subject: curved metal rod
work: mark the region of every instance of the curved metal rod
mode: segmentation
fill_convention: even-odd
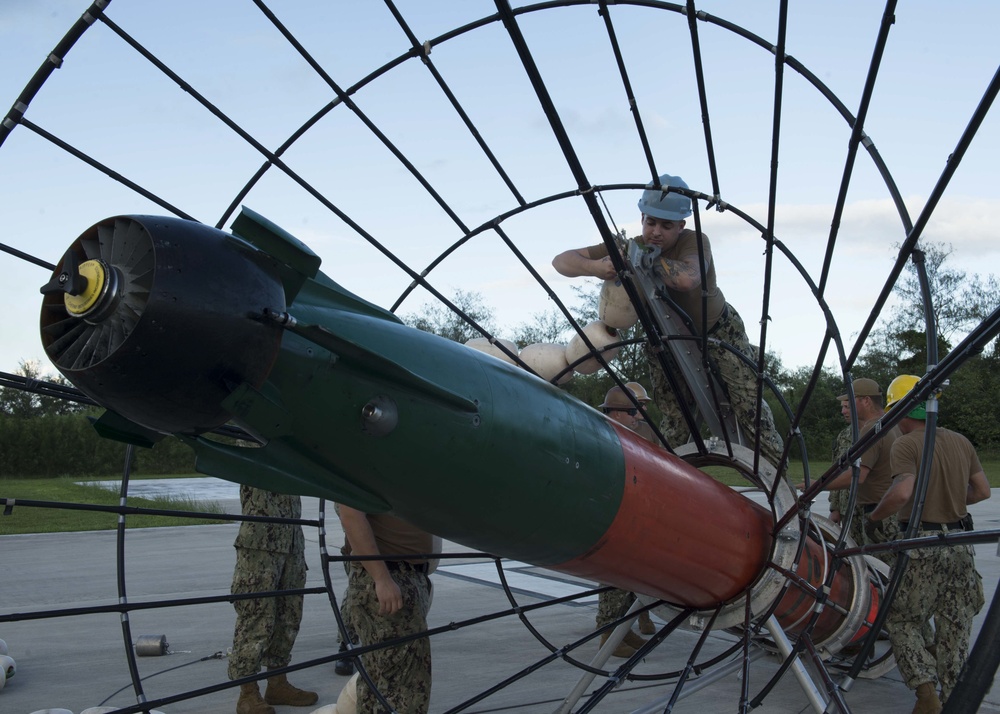
[[[7,116],[10,121],[5,121],[1,127],[0,125],[0,145],[8,132],[11,130],[13,126],[20,122],[20,116],[26,108],[28,103],[41,86],[44,81],[46,76],[50,73],[53,67],[48,67],[46,72],[42,70],[47,68],[43,64],[43,68],[39,70],[29,87],[32,89],[29,93],[28,88],[22,93],[22,97],[27,96],[27,102],[24,102],[22,107],[18,107],[16,112],[17,119],[13,118],[16,114],[12,113]],[[546,3],[529,7],[531,8],[522,8],[515,12],[513,11],[510,12],[510,18],[513,18],[516,14],[520,14],[521,12],[532,11],[546,7],[550,7],[558,5],[566,5],[581,4],[583,3],[571,2],[566,2],[564,3]],[[665,3],[641,2],[636,2],[632,3],[618,3],[621,4],[626,4],[645,5],[657,7],[674,11],[682,11],[683,9],[677,6]],[[776,52],[776,70],[780,75],[780,65],[787,63],[793,67],[795,66],[792,59],[784,56],[783,50]],[[933,211],[933,207],[931,204],[936,202],[940,195],[944,191],[944,187],[939,181],[940,192],[936,189],[935,193],[937,194],[929,203],[922,218],[926,219],[926,216],[929,216],[931,211]],[[853,363],[853,360],[857,353],[863,343],[864,338],[870,325],[866,327],[866,331],[863,331],[862,337],[858,340],[853,354],[843,364],[849,365]],[[69,42],[70,34],[68,34],[61,46],[65,44],[65,50],[68,50],[86,27],[81,26],[81,28]],[[916,228],[912,230],[908,229],[907,231],[908,235],[908,243],[912,237],[914,244],[917,239],[922,228],[919,222]],[[98,15],[106,6],[107,2],[95,2],[92,8],[96,8]],[[987,97],[984,97],[984,104],[991,91],[994,97],[995,95],[996,76],[993,85],[991,85],[991,89],[987,91]],[[767,235],[766,240],[769,240],[769,245],[774,242],[773,234],[772,236],[770,231],[766,231]],[[890,277],[890,283],[894,284],[896,279],[898,278],[898,272],[894,275]],[[893,186],[890,186],[890,193],[892,193],[895,199],[896,193]],[[758,373],[762,373],[762,361],[758,367]],[[599,221],[595,213],[595,219],[599,224],[604,223],[603,219]],[[707,20],[707,16],[699,15],[699,19]],[[66,52],[59,53],[59,60],[61,63],[61,58]],[[876,312],[873,312],[872,323],[877,311],[880,310],[880,305]],[[86,23],[86,26],[93,22],[93,17]],[[854,125],[856,129],[860,127],[860,123],[855,123]],[[758,380],[758,392],[761,388],[761,382]],[[717,186],[713,186],[713,190],[718,194]],[[608,10],[606,5],[602,5],[606,13]],[[964,147],[960,142],[960,146],[963,152],[967,142]],[[77,26],[74,26],[73,32],[77,32]],[[904,223],[906,223],[905,215],[901,212],[901,216],[904,216]],[[883,177],[887,177],[887,172],[883,172]],[[750,34],[741,32],[744,36],[748,36]],[[870,154],[872,152],[872,148],[868,146]],[[447,300],[442,300],[445,304],[449,304]],[[775,116],[777,121],[778,114],[776,111]],[[404,270],[408,270],[405,266],[401,266]],[[429,289],[434,293],[433,289],[425,285]],[[989,102],[992,102],[992,97],[989,97]],[[488,21],[495,21],[495,17]],[[36,81],[39,77],[40,75],[41,77],[40,81]],[[957,165],[958,161],[955,161],[954,164]],[[771,215],[773,216],[773,211],[770,211]],[[901,249],[901,256],[903,255],[903,251]],[[976,119],[975,115],[973,121],[977,120]],[[943,175],[942,180],[946,179]],[[779,47],[782,45],[779,41]],[[972,127],[972,123],[970,123],[970,128]],[[692,6],[690,2],[688,6]],[[776,96],[780,93],[776,92]],[[968,136],[968,129],[966,133]],[[437,296],[441,299],[440,295]],[[766,46],[763,43],[762,46]],[[47,60],[51,63],[51,60]],[[963,141],[965,138],[963,135]],[[972,133],[974,134],[974,129]],[[421,281],[422,284],[425,284]]]
[[[10,133],[21,121],[30,104],[53,71],[61,67],[66,56],[75,44],[102,14],[111,0],[95,0],[64,36],[44,61],[26,85],[5,117],[0,123],[0,148]]]
[[[192,216],[188,214],[165,199],[132,181],[113,169],[52,134],[25,118],[22,118],[20,122],[23,126],[103,174],[177,216],[189,220],[197,220]],[[51,271],[56,268],[53,264]]]
[[[385,0],[386,5],[399,25],[411,43],[413,52],[418,55],[441,89],[484,154],[519,204],[525,204],[525,200],[486,142],[477,128],[432,62],[430,54],[433,43],[420,43],[392,0]]]
[[[116,578],[118,601],[124,608],[120,617],[125,654],[134,692],[138,702],[142,703],[145,699],[142,684],[142,679],[139,673],[135,652],[132,641],[131,624],[129,615],[125,568],[125,540],[126,520],[124,514],[119,514],[116,531]],[[128,488],[134,449],[132,444],[126,445],[119,499],[121,507],[126,505],[128,494]]]
[[[850,124],[854,121],[850,114],[839,100],[813,75],[790,56],[785,56],[783,61],[805,77],[807,81],[815,87],[833,104]],[[773,52],[773,47],[761,38],[738,26],[703,12],[698,12],[698,19],[715,24],[737,34],[767,50]],[[445,34],[437,38],[432,42],[439,44],[445,41],[497,20],[497,16],[488,16]],[[632,5],[656,8],[676,12],[686,12],[684,7],[671,3],[631,0],[622,0],[616,4],[623,5]],[[518,8],[513,15],[556,7],[583,4],[590,0],[570,0],[566,2],[544,3]],[[412,47],[410,51],[394,59],[365,79],[365,83],[376,77],[409,58],[416,56]],[[9,115],[4,127],[0,131],[9,131],[19,120],[27,106],[27,102],[18,102],[20,110]],[[898,192],[892,184],[891,178],[880,161],[876,160],[879,165],[880,172],[896,202],[898,207],[903,205],[901,199],[896,199]],[[39,81],[33,81],[31,91],[26,90],[22,97],[30,101],[51,69],[44,72],[45,64],[38,72],[43,78]],[[312,126],[319,117],[318,115],[310,119],[295,136],[296,138],[302,135],[308,126]],[[272,165],[282,165],[276,161],[277,155],[262,151],[269,158],[265,166]],[[877,153],[874,149],[874,145],[870,142],[865,144],[873,159],[877,159]],[[346,92],[348,96],[364,85],[360,83]],[[102,9],[107,3],[98,2],[93,5]],[[360,235],[367,239],[371,237],[359,230]],[[75,36],[64,49],[67,50],[75,40]],[[74,26],[77,36],[83,32]],[[244,187],[240,194],[244,196],[248,188]],[[328,105],[322,112],[327,112],[333,106]],[[294,138],[284,145],[285,149]],[[183,82],[179,81],[180,86],[186,86]],[[357,229],[349,220],[348,224]],[[108,26],[116,27],[111,22]],[[258,151],[263,148],[257,145]],[[101,20],[107,19],[100,15]],[[85,22],[84,29],[88,26]],[[258,175],[263,172],[259,170]]]
[[[942,714],[960,714],[973,711],[980,706],[990,688],[1000,665],[1000,647],[995,646],[1000,639],[1000,588],[997,588],[975,643],[958,678],[956,685],[944,707]]]
[[[577,714],[584,714],[591,711],[628,677],[632,669],[639,664],[646,655],[662,643],[666,636],[675,631],[687,618],[694,611],[689,608],[679,611],[672,620],[650,637],[650,639],[613,672],[608,675],[606,681],[596,690],[589,695],[586,703],[578,710]]]
[[[918,532],[932,468],[938,411],[936,396],[931,395],[926,402],[926,417],[921,460],[916,478],[913,496],[913,503],[908,525],[902,537],[905,540],[914,538]],[[889,583],[872,630],[862,644],[861,651],[848,675],[851,680],[856,678],[876,639],[875,632],[882,627],[892,606],[910,559],[909,551],[903,551],[892,569]],[[928,364],[929,371],[937,364],[937,336],[935,315],[923,252],[918,250],[912,250],[912,257],[921,291],[923,302]],[[899,409],[900,418],[906,413]]]
[[[824,294],[842,216],[859,146],[864,136],[863,128],[873,94],[876,80],[887,41],[889,32],[894,22],[894,11],[897,0],[887,0],[860,101],[857,117],[852,123],[852,130],[840,186],[838,193],[819,282],[819,293]],[[903,218],[905,229],[909,230],[909,220],[904,208]]]
[[[467,228],[457,215],[412,163],[378,127],[353,101],[325,70],[308,52],[292,33],[286,28],[262,0],[254,0],[255,3],[289,43],[312,68],[316,73],[337,95],[341,101],[396,158],[422,186],[427,193],[464,233]]]
[[[319,523],[318,532],[319,536],[318,541],[324,586],[336,623],[338,632],[342,643],[346,643],[347,651],[344,655],[345,659],[355,657],[350,651],[353,645],[343,618],[340,605],[333,586],[332,578],[330,574],[330,566],[332,562],[344,562],[330,557],[327,540],[326,499],[320,498],[318,502],[318,519]]]
[[[863,327],[847,364],[852,364],[860,352],[864,339],[866,339],[901,273],[909,256],[916,244],[959,165],[1000,90],[1000,68],[999,66],[953,152],[949,157],[940,177],[913,227],[908,230],[899,254],[882,291],[868,320]]]
[[[314,114],[285,140],[275,152],[275,156],[281,156],[300,138],[323,117],[343,102],[345,97],[351,97],[361,89],[390,70],[408,60],[423,55],[424,50],[422,45],[420,48],[414,47],[378,68],[347,89],[335,99],[327,104]],[[264,162],[247,183],[241,189],[220,218],[216,226],[221,228],[236,210],[244,198],[274,164],[269,160]],[[473,22],[445,33],[427,42],[426,45],[432,47],[465,33],[496,21],[497,16],[490,16]],[[253,0],[264,10],[265,6],[257,0]],[[514,190],[515,198],[520,195]],[[393,7],[393,15],[398,14]]]

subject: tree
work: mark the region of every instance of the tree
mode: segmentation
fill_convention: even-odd
[[[610,362],[610,366],[623,382],[635,381],[648,384],[649,364],[648,354],[645,348],[645,334],[640,324],[636,323],[631,328],[619,329],[619,341],[627,343],[620,348],[615,358]],[[578,323],[582,326],[598,319],[600,300],[600,287],[592,284],[587,286],[572,286],[579,302],[572,308]],[[608,377],[609,388],[613,381]]]
[[[542,313],[536,313],[532,315],[532,322],[519,324],[514,330],[512,340],[518,345],[519,349],[531,344],[545,343],[554,344],[564,342],[567,331],[567,326],[564,316],[554,308]]]
[[[67,414],[79,411],[85,407],[61,398],[45,396],[33,391],[16,387],[0,387],[0,414],[25,419],[48,415]],[[21,360],[16,374],[30,381],[47,382],[61,386],[70,386],[62,375],[53,376],[43,374],[40,363],[33,360],[29,361]]]
[[[452,299],[452,304],[466,316],[468,320],[458,313],[442,303],[424,303],[421,313],[412,313],[402,317],[403,322],[417,328],[463,344],[471,339],[483,336],[481,332],[470,324],[470,320],[491,334],[495,332],[495,318],[493,309],[484,304],[483,296],[477,292],[468,292],[458,289]]]
[[[969,331],[985,319],[1000,303],[1000,286],[992,273],[985,278],[947,266],[946,261],[953,252],[952,245],[932,242],[921,245],[937,336],[948,342],[954,342],[956,337]],[[890,331],[900,333],[910,330],[925,332],[926,326],[923,295],[915,266],[911,262],[893,290],[900,303],[888,324]]]
[[[955,373],[942,393],[939,405],[939,424],[944,427],[959,431],[971,440],[979,449],[1000,449],[1000,390],[1000,356],[995,349],[986,353],[971,358]]]
[[[818,378],[799,423],[799,427],[805,444],[805,455],[797,440],[792,442],[790,454],[799,458],[808,457],[810,462],[824,467],[830,463],[834,441],[845,424],[840,412],[840,402],[835,398],[844,392],[843,379],[834,372],[824,370]],[[806,365],[787,372],[781,369],[775,378],[776,385],[787,402],[795,409],[800,405],[812,376],[812,367]],[[783,434],[787,433],[789,425],[788,418],[772,404],[777,427]]]
[[[955,343],[976,326],[1000,305],[1000,285],[992,274],[984,278],[947,266],[947,260],[952,252],[952,246],[939,243],[927,243],[922,246],[923,263],[927,278],[933,324],[937,339],[938,360],[947,354]],[[883,323],[873,331],[857,364],[872,378],[886,383],[900,373],[923,374],[929,361],[927,351],[927,318],[924,305],[924,295],[915,265],[911,262],[892,291],[899,302]]]
[[[924,301],[915,266],[911,264],[893,290],[900,302],[882,325],[874,330],[852,371],[855,376],[865,376],[876,380],[884,389],[899,374],[924,375],[929,362]],[[985,278],[949,267],[946,262],[952,251],[951,247],[931,242],[923,247],[934,327],[937,333],[937,361],[944,357],[961,338],[1000,306],[1000,286],[992,274]],[[1000,445],[1000,427],[996,426],[1000,417],[996,398],[998,382],[994,375],[1000,362],[995,339],[980,355],[969,359],[951,378],[943,393],[939,424],[963,433],[979,447],[995,447]]]

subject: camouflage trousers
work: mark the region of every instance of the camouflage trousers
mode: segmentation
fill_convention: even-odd
[[[902,578],[897,596],[887,617],[886,623],[898,668],[907,686],[912,689],[923,683],[940,683],[942,701],[946,701],[954,687],[968,654],[973,619],[985,603],[982,580],[975,566],[972,546],[947,547],[916,549],[910,552],[910,559]],[[925,624],[933,616],[935,630],[933,655],[926,649],[922,632]],[[919,535],[937,535],[939,531],[921,531]]]
[[[402,592],[403,607],[392,615],[380,615],[374,580],[359,563],[353,563],[342,609],[345,620],[357,635],[361,644],[367,646],[426,631],[431,597],[431,585],[427,575],[404,564],[390,573]],[[390,647],[378,649],[361,656],[361,662],[380,693],[398,714],[426,714],[429,708],[431,688],[431,641],[425,637]],[[361,676],[357,684],[357,714],[383,714],[387,711]]]
[[[899,523],[897,515],[893,514],[881,520],[878,533],[873,540],[865,531],[865,524],[868,516],[862,505],[855,505],[848,534],[857,545],[869,545],[887,542],[896,539],[900,533]],[[843,494],[843,500],[838,509],[841,513],[841,527],[846,520],[847,501],[848,489],[830,491],[831,501],[833,494]],[[886,552],[871,554],[891,568],[895,566],[896,556],[895,552],[886,551]]]
[[[708,346],[709,357],[713,361],[728,392],[730,401],[746,445],[753,449],[757,408],[761,405],[761,457],[776,467],[783,449],[783,441],[778,433],[770,407],[766,402],[757,400],[756,381],[754,370],[728,349],[710,342]],[[680,405],[655,357],[650,354],[650,377],[654,391],[653,398],[662,415],[660,430],[674,449],[687,442],[690,435]],[[751,359],[755,359],[756,352],[749,343],[741,317],[732,306],[728,306],[728,314],[718,321],[710,337],[728,344]],[[694,402],[687,385],[682,382],[683,398],[690,409],[694,411]]]
[[[236,619],[232,650],[228,660],[228,675],[231,680],[256,674],[262,666],[272,668],[287,666],[291,659],[291,652],[301,623],[303,608],[303,595],[294,595],[241,600],[235,601]],[[232,594],[278,591],[302,588],[306,581],[306,563],[303,553],[281,553],[255,549],[237,548],[236,563],[231,589]]]
[[[613,589],[599,594],[598,611],[596,618],[596,628],[600,628],[624,616],[636,598],[632,592],[619,589]]]
[[[839,432],[834,442],[832,453],[832,462],[835,463],[846,454],[853,442],[853,428],[849,425]],[[845,489],[829,490],[829,509],[832,515],[834,512],[842,514],[847,512],[849,491]]]
[[[848,503],[848,492],[846,489],[830,490],[829,493],[829,509],[832,514],[836,512],[843,516],[847,509]]]

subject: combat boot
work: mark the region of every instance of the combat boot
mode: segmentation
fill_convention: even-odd
[[[636,652],[635,648],[627,644],[623,640],[612,653],[612,656],[620,658],[629,658]],[[601,636],[600,645],[603,647],[609,637],[610,633],[605,631]]]
[[[651,635],[656,632],[656,628],[653,622],[652,622],[648,611],[640,613],[638,617],[639,631],[644,635]]]
[[[257,682],[240,685],[240,695],[237,704],[236,710],[237,714],[275,714],[274,708],[268,705],[261,697]]]
[[[637,650],[646,644],[646,640],[632,630],[629,630],[623,640],[623,642],[634,649]]]
[[[314,704],[318,699],[318,693],[296,688],[287,681],[285,674],[268,677],[264,700],[269,704],[299,706],[308,706]]]
[[[940,714],[943,708],[935,687],[934,683],[923,683],[918,686],[916,691],[917,701],[911,714]]]
[[[354,674],[354,663],[352,659],[348,658],[337,659],[334,666],[334,670],[337,675],[344,676],[350,676]],[[339,651],[339,653],[346,653],[348,650],[347,645],[345,641],[341,641]]]

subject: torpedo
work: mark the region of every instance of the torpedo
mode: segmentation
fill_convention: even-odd
[[[227,232],[179,218],[130,215],[111,217],[92,226],[71,244],[42,290],[41,337],[47,356],[66,378],[107,410],[94,424],[102,435],[146,447],[172,433],[194,449],[199,472],[271,490],[325,498],[369,512],[390,512],[442,537],[468,547],[615,586],[706,613],[730,604],[737,615],[714,626],[743,622],[743,597],[750,597],[755,612],[770,610],[790,633],[807,622],[821,593],[825,604],[813,636],[838,646],[862,636],[879,599],[863,560],[848,561],[825,588],[829,560],[821,537],[801,538],[795,521],[776,533],[776,513],[719,482],[675,454],[649,442],[521,366],[403,324],[395,315],[349,292],[320,271],[320,259],[304,243],[245,207]],[[231,443],[213,437],[211,431],[230,422],[255,437],[256,443]]]

